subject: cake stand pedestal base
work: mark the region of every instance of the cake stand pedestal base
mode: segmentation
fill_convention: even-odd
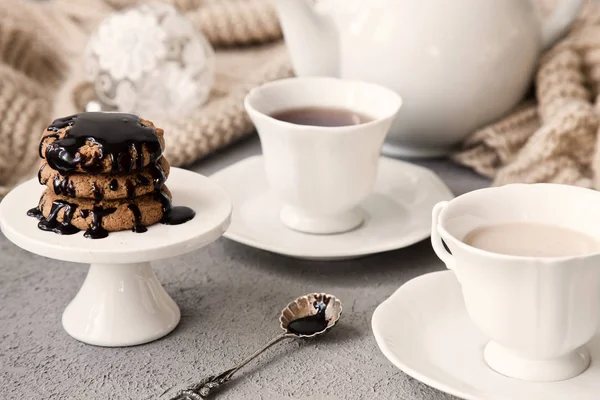
[[[67,333],[76,339],[89,344],[103,346],[130,346],[149,342],[165,336],[176,327],[180,319],[180,311],[178,307],[159,282],[149,262],[127,264],[91,264],[88,274],[78,293],[65,310],[62,317],[62,324]]]

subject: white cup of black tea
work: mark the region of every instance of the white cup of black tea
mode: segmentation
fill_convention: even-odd
[[[245,99],[244,105],[258,132],[260,138],[268,183],[284,205],[280,211],[280,218],[284,225],[296,231],[314,234],[331,234],[345,232],[356,228],[364,222],[364,216],[359,206],[372,190],[376,178],[380,151],[386,135],[402,104],[401,98],[394,91],[378,85],[360,81],[323,77],[300,77],[269,82],[251,90]]]

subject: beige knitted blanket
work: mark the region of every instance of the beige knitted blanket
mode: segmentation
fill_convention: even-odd
[[[541,57],[535,79],[535,99],[528,99],[512,113],[501,120],[479,130],[466,140],[461,151],[453,156],[456,161],[492,178],[492,184],[551,182],[575,185],[600,189],[600,137],[598,133],[600,122],[600,2],[590,0],[584,6],[578,20],[567,37]],[[550,2],[546,1],[542,4],[548,6]]]
[[[19,182],[34,176],[38,164],[37,149],[41,132],[54,118],[82,111],[86,103],[94,97],[93,91],[83,78],[83,65],[81,57],[89,36],[100,22],[111,13],[136,4],[141,0],[49,0],[34,2],[27,0],[0,0],[0,142],[0,199]],[[291,76],[291,71],[281,39],[281,32],[271,0],[163,0],[172,4],[188,17],[198,29],[204,33],[216,50],[216,82],[208,103],[182,121],[153,121],[169,135],[169,145],[164,153],[173,165],[178,166],[190,163],[252,132],[252,125],[243,108],[243,98],[249,89],[265,81]]]

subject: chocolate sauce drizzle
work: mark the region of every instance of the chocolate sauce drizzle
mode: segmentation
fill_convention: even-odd
[[[194,218],[196,212],[190,208],[182,206],[172,207],[171,200],[161,189],[167,179],[163,169],[160,164],[156,163],[148,169],[153,179],[155,200],[161,203],[163,216],[161,220],[162,223],[168,225],[178,225],[186,222]]]
[[[39,220],[41,220],[44,218],[43,214],[38,207],[35,207],[28,210],[27,213],[28,216],[33,217]]]
[[[99,174],[104,172],[104,159],[109,158],[111,167],[110,174],[124,173],[129,174],[134,170],[141,171],[144,167],[144,148],[150,157],[150,162],[147,167],[152,177],[152,181],[138,173],[135,178],[135,183],[128,179],[125,183],[128,200],[134,200],[137,186],[146,186],[153,184],[155,201],[160,202],[163,213],[162,224],[177,225],[193,219],[196,213],[188,207],[173,207],[170,199],[162,190],[166,176],[159,162],[163,152],[158,136],[153,128],[144,126],[138,117],[131,114],[91,112],[78,114],[55,120],[48,128],[51,133],[43,137],[39,149],[40,157],[45,158],[48,165],[62,175],[54,178],[53,189],[56,194],[75,197],[75,188],[68,176],[80,168],[88,174]],[[41,229],[63,234],[71,234],[80,231],[70,223],[78,206],[58,199],[53,204],[49,216],[44,218],[39,207],[29,210],[27,214],[41,220],[38,225]],[[84,233],[85,237],[96,239],[105,237],[109,234],[102,226],[102,219],[117,210],[95,205],[92,210],[80,209],[78,214],[85,219],[91,216],[91,227]],[[132,213],[135,221],[134,232],[146,232],[147,228],[142,223],[142,215],[136,203],[129,203],[128,208]],[[87,143],[95,145],[99,154],[87,160],[78,150]],[[104,198],[103,189],[93,183],[92,190],[96,204]],[[109,185],[110,190],[115,191],[119,188],[118,180],[112,179]],[[58,212],[64,208],[62,223],[57,221]],[[44,143],[49,138],[56,139],[44,149]],[[61,138],[58,132],[64,128],[68,128]],[[43,169],[45,164],[40,169],[38,176],[40,183]]]
[[[126,189],[126,194],[128,199],[133,200],[135,196],[135,190],[136,188],[132,181],[128,179],[125,183]]]
[[[162,154],[162,149],[158,136],[153,128],[144,126],[138,117],[132,114],[91,112],[74,115],[55,120],[47,129],[56,132],[61,129],[70,127],[61,139],[56,133],[45,136],[58,138],[46,147],[43,155],[51,168],[65,175],[76,170],[79,166],[86,172],[90,174],[97,174],[103,172],[104,166],[104,158],[109,157],[111,164],[111,174],[124,173],[130,173],[134,169],[141,171],[144,165],[143,148],[147,150],[151,162],[156,162]],[[84,160],[78,150],[87,143],[95,144],[100,154],[90,160]],[[43,140],[40,149],[41,154],[43,145]]]
[[[42,173],[47,164],[45,163],[43,163],[40,168],[38,172],[38,181],[41,185],[45,185],[46,183],[47,182],[42,182]]]
[[[287,327],[287,330],[292,333],[298,335],[312,335],[326,329],[328,325],[328,322],[325,315],[326,304],[322,302],[316,302],[312,305],[318,310],[316,314],[301,318],[291,321]]]
[[[40,158],[44,158],[43,150],[43,146],[46,139],[53,138],[58,139],[59,137],[60,136],[56,133],[52,133],[54,134],[49,134],[42,137],[41,142],[40,140],[39,150],[38,150]],[[47,128],[50,129],[50,128],[51,127]]]
[[[92,224],[90,228],[85,231],[84,235],[86,238],[97,239],[104,238],[108,236],[108,231],[102,227],[102,218],[116,211],[116,208],[103,208],[98,206],[94,206],[92,211],[87,210],[91,216],[92,220]]]
[[[143,233],[147,231],[147,229],[142,223],[142,216],[138,206],[135,204],[129,204],[128,206],[129,210],[131,210],[134,216],[135,222],[135,224],[132,230],[137,233]]]
[[[163,217],[161,221],[164,225],[177,225],[182,224],[194,218],[195,216],[195,211],[188,207],[182,206],[170,207],[170,209],[165,210],[165,207],[163,203]]]
[[[142,175],[137,175],[136,177],[136,181],[138,186],[146,186],[150,185],[151,182],[150,181],[146,176]]]
[[[53,189],[55,194],[68,196],[69,197],[76,197],[76,190],[72,181],[70,181],[68,176],[63,178],[61,175],[56,175],[53,180]]]
[[[96,202],[100,202],[104,197],[104,193],[103,189],[94,182],[93,184],[92,182],[92,193]]]
[[[79,232],[80,230],[71,224],[71,221],[75,212],[77,205],[61,200],[55,200],[52,204],[51,210],[47,218],[39,218],[38,228],[45,231],[51,231],[58,234],[69,235]],[[61,210],[63,210],[63,222],[58,222],[58,215]],[[33,215],[37,217],[37,212]]]

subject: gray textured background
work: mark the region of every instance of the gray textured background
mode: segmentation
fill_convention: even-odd
[[[338,326],[324,338],[309,342],[291,341],[280,343],[244,369],[216,398],[273,400],[392,399],[429,400],[453,399],[410,378],[391,365],[381,354],[371,333],[370,320],[375,308],[407,280],[424,273],[442,269],[443,265],[435,256],[427,240],[405,249],[345,262],[311,262],[294,260],[241,245],[223,238],[201,250],[176,258],[158,262],[154,266],[159,279],[180,307],[182,314],[181,323],[171,334],[156,342],[131,348],[100,348],[77,342],[64,332],[61,325],[61,314],[84,280],[87,270],[86,266],[47,259],[25,252],[0,235],[0,399],[164,399],[187,382],[222,370],[247,355],[279,332],[278,317],[281,308],[296,296],[315,291],[330,292],[339,297],[344,304],[344,315]],[[456,195],[487,185],[487,181],[464,169],[441,159],[419,163],[436,170]],[[260,152],[258,140],[253,137],[192,167],[196,171],[208,175],[231,163]]]

